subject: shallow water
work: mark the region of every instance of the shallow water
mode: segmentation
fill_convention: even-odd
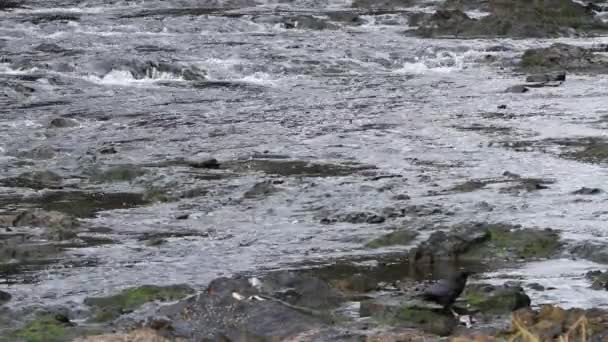
[[[604,195],[588,197],[584,203],[569,193],[581,187],[602,187],[607,179],[605,166],[558,158],[558,145],[522,152],[500,146],[501,142],[605,135],[603,126],[593,123],[606,114],[607,76],[570,76],[562,87],[535,89],[526,94],[506,94],[503,90],[524,80],[510,68],[525,48],[550,44],[553,40],[428,40],[405,36],[408,8],[381,15],[363,15],[364,24],[357,26],[335,21],[336,28],[323,30],[285,29],[281,18],[302,13],[321,15],[353,11],[347,1],[73,1],[38,1],[31,7],[0,14],[0,178],[12,177],[25,171],[50,169],[90,191],[137,191],[154,186],[181,192],[203,187],[208,195],[122,210],[104,211],[84,220],[90,225],[113,229],[104,234],[119,243],[69,250],[65,260],[24,276],[8,287],[18,303],[60,303],[143,283],[164,284],[185,282],[202,286],[219,275],[252,272],[347,257],[399,251],[410,247],[367,250],[362,245],[400,222],[377,225],[340,223],[324,226],[319,219],[327,215],[355,211],[380,212],[383,208],[400,204],[393,196],[408,193],[411,204],[435,205],[452,214],[409,218],[417,224],[480,221],[516,223],[526,226],[559,229],[567,241],[591,240],[606,241]],[[304,161],[375,165],[375,174],[403,176],[377,180],[360,172],[333,177],[277,177],[254,172],[209,179],[200,171],[180,166],[149,168],[147,175],[132,181],[101,184],[80,179],[94,168],[127,164],[142,165],[208,154],[224,162],[266,153]],[[533,294],[534,302],[558,302],[565,306],[608,306],[608,293],[580,289],[584,271],[602,266],[564,260],[551,262],[541,277],[533,264],[514,271],[527,282],[559,282],[556,290]],[[491,185],[476,192],[453,194],[440,192],[467,180],[500,176],[506,170],[525,176],[556,180],[546,190],[518,194],[499,192],[500,185]],[[240,199],[254,184],[267,179],[282,179],[278,192],[261,199]],[[162,246],[146,246],[140,235],[153,232],[188,232],[187,236],[169,237]],[[20,154],[38,146],[52,147],[56,154],[50,159],[30,159]],[[48,121],[60,116],[76,119],[78,127],[48,129]],[[605,44],[608,38],[576,39],[575,44]],[[113,146],[116,154],[99,154],[100,149]],[[503,52],[486,52],[495,45],[508,48]],[[17,191],[13,188],[0,188],[3,196]],[[435,1],[417,6],[431,11]],[[513,115],[508,118],[486,114],[498,112]],[[185,212],[191,215],[185,220],[174,219]],[[494,210],[479,210],[481,201]],[[474,125],[492,128],[487,130],[468,129]]]

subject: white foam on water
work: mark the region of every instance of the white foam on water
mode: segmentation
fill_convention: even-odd
[[[565,259],[550,260],[528,263],[520,268],[502,270],[485,275],[492,279],[484,279],[483,282],[497,285],[501,285],[510,280],[517,281],[523,278],[525,290],[535,300],[532,304],[536,306],[544,304],[557,304],[566,308],[575,308],[608,307],[608,291],[599,291],[590,289],[591,282],[584,276],[588,271],[597,270],[604,270],[604,266],[590,261]],[[538,291],[526,287],[526,284],[537,283],[545,287],[545,291]]]
[[[126,70],[113,70],[107,74],[101,77],[93,75],[87,75],[85,79],[94,83],[105,85],[122,85],[124,86],[153,84],[158,81],[183,81],[183,78],[177,76],[171,73],[161,72],[153,68],[152,71],[145,77],[141,79],[137,79],[133,77],[132,73]]]

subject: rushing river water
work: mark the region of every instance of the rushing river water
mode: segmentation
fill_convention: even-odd
[[[550,45],[551,40],[489,40],[419,39],[406,34],[409,12],[433,10],[433,1],[380,14],[352,7],[349,1],[153,1],[33,1],[30,6],[0,13],[0,178],[8,178],[32,170],[50,170],[62,176],[73,188],[109,192],[132,192],[155,187],[177,191],[205,191],[176,201],[102,212],[82,218],[93,236],[111,237],[114,243],[67,250],[65,259],[6,280],[18,306],[27,303],[60,303],[143,283],[187,283],[201,285],[220,275],[263,270],[369,254],[402,251],[409,246],[372,250],[361,247],[365,242],[388,231],[392,222],[379,225],[342,223],[327,225],[320,219],[340,212],[377,212],[401,202],[394,196],[408,194],[410,204],[439,209],[438,215],[412,219],[414,223],[503,222],[558,230],[567,244],[582,240],[607,241],[605,195],[586,197],[583,202],[569,193],[581,187],[605,187],[606,167],[558,157],[556,145],[522,151],[505,147],[510,142],[604,136],[608,77],[571,75],[561,87],[536,89],[526,94],[505,93],[503,89],[523,81],[512,67],[525,48]],[[531,294],[535,303],[558,302],[566,306],[608,306],[608,293],[587,289],[584,272],[602,267],[590,262],[569,260],[564,247],[564,258],[481,276],[503,282],[505,277],[557,287],[554,291]],[[170,159],[212,156],[222,162],[259,157],[375,166],[374,174],[362,172],[325,177],[271,177],[256,172],[214,177],[183,166],[151,167]],[[468,180],[500,177],[504,171],[553,181],[546,190],[513,194],[492,184],[478,191],[457,193],[441,191]],[[93,169],[112,165],[131,165],[148,169],[142,176],[127,182],[100,183],[85,180]],[[242,198],[244,193],[261,180],[275,180],[277,192],[261,198]],[[143,244],[141,235],[171,233],[160,247]],[[75,127],[48,129],[50,120],[60,117],[76,120]],[[0,188],[3,197],[28,193],[20,188]],[[569,40],[586,45],[608,43],[606,38]],[[322,21],[302,26],[310,17]],[[348,15],[361,12],[355,20]]]

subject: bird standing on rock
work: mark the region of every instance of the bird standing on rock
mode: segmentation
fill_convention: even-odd
[[[441,305],[446,309],[451,309],[451,306],[460,295],[466,286],[467,279],[470,274],[470,272],[461,271],[463,272],[458,272],[452,275],[447,279],[443,279],[425,289],[421,297],[426,300],[434,302]]]

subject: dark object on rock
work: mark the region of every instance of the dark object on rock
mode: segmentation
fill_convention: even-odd
[[[525,93],[529,91],[528,87],[524,85],[516,85],[510,87],[505,90],[506,93]]]
[[[597,188],[592,188],[582,187],[582,188],[575,191],[571,194],[580,195],[594,195],[599,194],[603,192],[601,189]]]
[[[507,105],[503,104],[502,105],[498,105],[497,108],[500,109],[507,109]]]
[[[0,0],[0,10],[10,9],[17,8],[21,7],[20,1],[12,0]]]
[[[99,153],[102,154],[116,154],[117,152],[117,151],[114,146],[110,146],[108,147],[104,147],[99,150]]]
[[[531,75],[526,78],[526,82],[533,83],[537,83],[558,82],[564,82],[566,79],[566,73],[564,72],[560,72],[556,73],[542,74]]]
[[[198,161],[189,161],[187,162],[188,166],[195,168],[216,169],[220,168],[220,163],[214,158],[209,158],[211,159],[207,159]]]
[[[451,307],[451,306],[460,295],[466,286],[467,279],[470,274],[469,272],[458,272],[445,279],[441,280],[424,290],[422,297],[423,299],[437,303],[447,308]]]
[[[181,214],[175,217],[178,220],[185,220],[189,218],[189,214],[187,213],[183,214]]]
[[[2,305],[6,303],[11,300],[12,296],[8,293],[0,290],[0,305]]]

